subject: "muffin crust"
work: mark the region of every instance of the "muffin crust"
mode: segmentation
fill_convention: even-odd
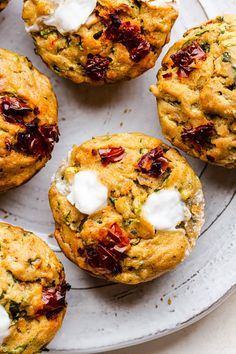
[[[0,346],[0,353],[17,353],[32,354],[37,353],[50,342],[60,327],[66,310],[65,295],[67,287],[65,280],[63,267],[55,255],[44,242],[33,234],[18,227],[3,223],[0,223],[0,305],[4,306],[11,320],[10,333]]]
[[[139,1],[129,0],[125,1],[115,0],[99,0],[93,12],[85,24],[75,31],[70,33],[60,33],[56,27],[45,25],[41,20],[55,11],[52,0],[24,0],[23,18],[26,24],[26,29],[30,31],[35,43],[37,52],[48,66],[56,73],[77,83],[87,83],[95,85],[114,82],[134,78],[153,67],[165,43],[169,41],[169,34],[178,14],[174,6],[175,1],[164,2],[156,6],[150,5],[150,1]]]
[[[49,198],[56,225],[55,236],[61,248],[67,257],[80,267],[99,277],[118,282],[133,284],[151,280],[174,268],[183,261],[194,245],[203,223],[203,215],[204,203],[200,181],[186,161],[178,152],[164,144],[159,140],[140,133],[120,134],[95,138],[79,146],[74,146],[69,157],[59,169],[55,175],[49,193]],[[158,191],[174,188],[179,192],[184,203],[188,214],[185,220],[172,230],[156,230],[143,216],[142,208],[149,195]],[[69,187],[78,172],[89,170],[94,171],[99,175],[100,182],[108,188],[108,198],[107,205],[90,215],[83,214],[73,205],[68,200]]]
[[[156,86],[152,86],[151,90],[156,97],[162,130],[166,138],[178,147],[193,156],[205,161],[230,168],[236,168],[236,79],[236,15],[225,15],[203,24],[186,32],[183,37],[169,50],[162,63],[162,67],[158,74],[158,82]]]
[[[57,124],[57,102],[48,78],[35,69],[29,59],[4,49],[0,49],[0,73],[1,77],[0,100],[0,193],[14,187],[18,186],[30,179],[33,175],[43,167],[50,158],[54,143],[58,141],[59,134]]]

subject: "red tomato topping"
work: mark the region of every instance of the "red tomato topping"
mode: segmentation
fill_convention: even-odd
[[[86,65],[85,66],[86,74],[93,80],[98,81],[104,79],[110,63],[111,59],[106,57],[102,57],[101,55],[97,54],[98,55],[88,54],[87,59]]]
[[[125,252],[129,250],[130,246],[130,242],[128,237],[126,233],[118,224],[114,223],[110,227],[107,231],[107,233],[103,239],[98,244],[96,248],[86,248],[86,254],[87,260],[89,265],[94,268],[99,272],[104,273],[113,273],[114,276],[122,271],[120,263],[121,259],[125,256]]]
[[[178,76],[184,78],[189,77],[190,73],[195,69],[190,66],[190,65],[198,60],[202,59],[202,60],[206,59],[206,54],[199,44],[198,43],[194,41],[192,44],[176,52],[175,54],[171,55],[171,58],[174,63],[174,67],[178,67]]]
[[[46,314],[48,318],[49,317],[52,317],[60,312],[66,305],[66,293],[70,288],[69,284],[68,286],[66,283],[62,285],[57,287],[52,287],[50,288],[44,287],[42,291],[42,301],[44,305],[42,310],[39,311],[39,314]]]
[[[167,74],[163,74],[163,78],[167,80],[170,80],[172,77],[173,76],[172,73],[165,73]]]
[[[140,27],[134,24],[132,24],[128,21],[123,23],[116,14],[110,14],[110,21],[107,28],[105,32],[107,38],[114,42],[122,43],[126,47],[130,54],[130,58],[136,63],[142,60],[150,51],[150,45],[145,38],[141,33]]]
[[[50,125],[48,126],[44,125],[40,126],[38,124],[38,120],[36,119],[30,123],[25,123],[25,131],[17,133],[17,141],[15,145],[15,149],[26,154],[35,156],[46,157],[51,158],[51,153],[53,149],[55,142],[59,142],[59,134],[58,127],[54,125]]]
[[[1,98],[0,99],[0,112],[4,117],[5,120],[10,123],[17,124],[15,123],[24,124],[24,117],[26,116],[33,111],[28,105],[21,100],[15,97],[5,96]]]
[[[181,134],[183,141],[188,142],[189,142],[194,145],[195,149],[198,151],[200,151],[202,147],[203,147],[210,143],[210,139],[212,136],[214,132],[214,125],[215,124],[211,123],[207,125],[202,125],[196,128],[189,128],[191,129],[184,128],[182,134]]]
[[[169,163],[169,162],[164,156],[163,151],[161,148],[157,147],[144,155],[142,157],[139,161],[136,169],[141,171],[143,173],[153,177],[159,177],[164,174],[164,173],[168,167]]]
[[[125,150],[121,147],[111,147],[104,149],[100,149],[98,150],[102,163],[102,164],[106,165],[110,163],[115,163],[120,161],[123,159],[125,152]]]
[[[33,108],[35,109],[30,108],[27,104],[20,99],[15,97],[5,96],[0,99],[0,112],[3,116],[6,121],[12,124],[19,124],[25,130],[18,132],[17,137],[17,142],[14,144],[8,139],[5,140],[6,149],[10,151],[15,148],[17,150],[29,155],[45,157],[46,155],[49,159],[55,143],[59,141],[59,132],[57,126],[53,125],[46,125],[38,126],[39,119],[35,118],[30,122],[25,123],[24,119],[31,113],[37,116],[40,112],[38,107]]]

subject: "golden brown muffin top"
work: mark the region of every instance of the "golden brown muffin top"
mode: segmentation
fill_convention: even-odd
[[[66,308],[65,295],[67,287],[65,281],[64,271],[62,265],[53,252],[44,242],[33,234],[18,227],[3,223],[0,224],[0,305],[4,306],[11,320],[10,334],[0,346],[0,353],[13,352],[18,348],[18,353],[34,353],[49,342],[59,328],[61,324]]]
[[[58,141],[57,112],[57,102],[48,78],[35,69],[29,59],[4,49],[0,49],[0,75],[1,79],[0,94],[0,192],[21,184],[34,175],[38,170],[44,166],[47,160],[51,157],[51,153],[55,142]]]
[[[159,73],[157,86],[152,86],[151,90],[157,98],[158,107],[163,133],[173,144],[192,155],[206,161],[228,167],[236,167],[236,124],[235,120],[236,114],[236,15],[226,15],[210,21],[188,31],[183,36],[169,51],[163,60],[161,69]]]
[[[81,267],[97,275],[110,280],[127,283],[136,283],[152,279],[164,272],[173,268],[184,259],[186,254],[190,250],[199,234],[203,219],[203,200],[200,181],[186,161],[176,150],[170,148],[159,140],[139,133],[132,134],[121,134],[95,138],[79,146],[74,146],[69,159],[57,172],[49,193],[50,202],[56,223],[56,237],[62,249],[69,258]],[[156,230],[143,216],[142,207],[150,194],[163,190],[174,189],[179,192],[188,210],[188,217],[173,230]],[[90,215],[83,214],[73,205],[67,199],[70,186],[78,172],[95,170],[102,184],[108,188],[108,196],[107,205]],[[114,256],[118,259],[115,263],[111,255],[107,258],[108,263],[100,261],[113,242],[118,242],[119,246],[125,252]]]
[[[114,82],[120,80],[133,78],[154,66],[156,60],[162,48],[169,39],[169,33],[178,15],[171,2],[154,6],[150,1],[141,1],[127,0],[123,1],[111,0],[99,0],[94,10],[86,23],[77,30],[70,33],[60,33],[55,26],[44,25],[43,19],[55,11],[55,4],[48,0],[26,0],[24,3],[23,18],[26,23],[27,29],[32,35],[36,44],[37,52],[51,69],[61,76],[68,78],[78,83],[100,84]]]

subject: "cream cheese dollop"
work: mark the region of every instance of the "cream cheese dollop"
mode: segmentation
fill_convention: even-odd
[[[70,186],[70,192],[67,196],[68,201],[78,209],[81,213],[89,215],[99,210],[107,205],[108,195],[108,188],[101,183],[98,178],[96,171],[81,171],[76,173]]]
[[[81,26],[81,25],[85,24],[89,17],[95,9],[96,5],[96,0],[49,0],[55,7],[54,12],[47,16],[43,16],[38,18],[36,24],[27,28],[27,31],[32,32],[40,30],[40,23],[43,23],[47,25],[56,27],[59,32],[63,34],[69,32],[76,32]]]
[[[178,224],[186,219],[186,207],[185,203],[181,200],[181,195],[178,190],[174,188],[168,189],[163,189],[157,192],[154,192],[148,196],[148,197],[142,208],[143,215],[146,220],[157,230],[174,230]]]
[[[4,341],[4,339],[8,337],[10,333],[9,329],[11,324],[11,321],[8,314],[5,309],[1,304],[0,306],[0,346]]]

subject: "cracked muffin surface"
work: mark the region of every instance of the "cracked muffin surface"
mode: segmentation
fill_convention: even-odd
[[[200,181],[185,159],[175,150],[169,147],[157,139],[140,133],[130,133],[99,137],[93,139],[79,146],[74,146],[68,157],[55,174],[49,193],[49,199],[55,222],[55,236],[61,248],[67,257],[80,267],[96,276],[116,282],[131,284],[139,283],[153,279],[174,268],[185,259],[194,245],[203,223],[204,201]]]
[[[29,59],[4,49],[0,49],[0,74],[1,78],[0,97],[0,192],[2,192],[22,184],[28,180],[38,171],[42,168],[51,157],[54,143],[58,141],[59,133],[57,123],[57,102],[48,78],[35,69]]]
[[[157,3],[153,1],[115,0],[98,0],[89,16],[78,28],[61,28],[60,20],[52,22],[52,17],[60,6],[61,1],[47,0],[24,0],[23,18],[26,24],[26,28],[31,34],[34,40],[37,52],[48,66],[56,73],[77,83],[101,84],[106,83],[111,83],[122,80],[135,78],[147,70],[153,67],[165,43],[169,41],[169,34],[178,14],[174,6],[175,0]]]
[[[231,168],[236,168],[236,47],[236,15],[226,15],[210,21],[188,31],[169,51],[163,60],[162,67],[159,72],[157,85],[151,87],[151,92],[156,96],[161,125],[165,137],[175,145],[189,154],[208,162]]]
[[[4,10],[8,4],[9,0],[0,0],[0,11]]]
[[[45,242],[33,234],[18,227],[3,223],[0,223],[0,307],[1,313],[4,313],[9,322],[9,329],[5,328],[6,335],[2,337],[2,331],[4,327],[2,318],[0,329],[0,353],[17,353],[32,354],[40,352],[52,339],[61,326],[66,309],[66,303],[65,299],[67,288],[65,281],[63,266],[52,251]]]

